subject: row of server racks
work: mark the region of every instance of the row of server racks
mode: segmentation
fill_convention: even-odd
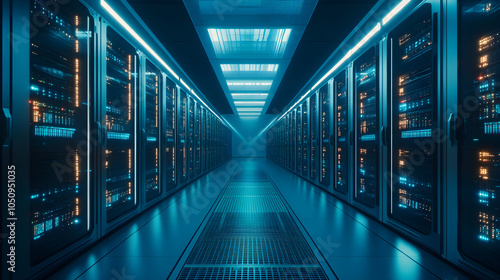
[[[59,1],[31,0],[15,2],[10,10],[31,20],[29,39],[12,46],[7,69],[2,69],[2,80],[9,72],[12,90],[2,91],[2,225],[8,217],[15,218],[15,245],[2,241],[2,260],[11,252],[9,260],[15,260],[15,274],[7,270],[7,262],[2,261],[2,279],[18,279],[37,278],[139,214],[228,159],[231,151],[231,133],[221,120],[169,77],[151,59],[132,44],[130,36],[124,36],[79,1]],[[7,193],[7,181],[15,183],[15,196]],[[1,232],[11,232],[6,227]],[[2,13],[6,12],[2,3]]]
[[[457,265],[480,277],[499,279],[500,269],[500,79],[496,73],[500,71],[500,1],[462,0],[458,1],[427,1],[415,4],[407,13],[396,20],[392,28],[374,39],[375,43],[362,50],[348,62],[346,67],[335,72],[330,79],[275,123],[267,133],[267,158],[313,183],[407,236]]]

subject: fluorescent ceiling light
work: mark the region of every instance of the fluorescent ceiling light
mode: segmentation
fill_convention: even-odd
[[[336,63],[334,67],[332,67],[316,84],[312,85],[314,86],[310,89],[313,90],[318,86],[336,70],[348,59],[358,50],[372,37],[379,31],[380,31],[381,27],[380,23],[376,23],[378,24],[361,40],[356,44],[354,48],[349,51],[340,61]]]
[[[228,80],[227,82],[229,89],[229,90],[234,91],[269,91],[271,88],[272,84],[272,80]]]
[[[384,25],[388,23],[391,19],[405,7],[411,0],[403,0],[390,12],[384,17],[382,22],[383,24]]]
[[[257,71],[276,72],[277,70],[279,65],[277,64],[221,64],[221,67],[222,71],[226,72],[235,71]]]
[[[194,91],[186,84],[182,78],[181,77],[180,81],[188,90],[189,92],[194,93]]]
[[[105,0],[101,0],[101,6],[109,12],[113,18],[119,22],[134,38],[156,58],[176,79],[179,79],[179,76],[168,66],[166,62],[162,60],[160,56],[138,35],[109,5]]]
[[[238,100],[259,101],[266,100],[268,96],[268,94],[266,93],[258,94],[260,93],[231,93],[233,100],[237,101]]]
[[[284,53],[291,33],[291,29],[220,29],[211,28],[207,29],[216,54],[218,57],[229,56],[259,56],[282,57]]]
[[[260,113],[239,113],[240,116],[259,116],[262,114]]]
[[[235,105],[240,106],[262,106],[266,103],[263,101],[234,101]]]
[[[235,96],[262,96],[266,97],[269,95],[266,93],[232,93],[233,98]]]
[[[272,85],[272,83],[271,81],[253,82],[229,82],[228,80],[227,84],[230,86],[234,85],[235,86],[243,86],[241,85],[248,86],[263,86]]]
[[[236,108],[238,112],[261,112],[263,108],[262,107],[258,108],[257,107],[251,108],[243,108],[237,107],[239,108]]]

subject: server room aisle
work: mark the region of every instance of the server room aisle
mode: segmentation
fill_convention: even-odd
[[[429,253],[412,244],[381,225],[284,169],[264,159],[242,160],[230,161],[175,195],[148,213],[103,241],[54,275],[52,279],[274,279],[467,279],[467,277]]]

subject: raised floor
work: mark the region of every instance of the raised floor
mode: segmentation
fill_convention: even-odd
[[[468,279],[469,277],[434,255],[395,233],[383,225],[308,182],[265,159],[233,159],[175,194],[106,238],[52,275],[51,279],[217,279]]]

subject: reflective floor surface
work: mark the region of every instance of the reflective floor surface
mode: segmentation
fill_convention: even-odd
[[[469,278],[437,257],[397,234],[378,222],[347,205],[321,189],[264,159],[236,159],[230,161],[175,194],[90,249],[55,273],[50,279],[252,279],[467,279]]]

